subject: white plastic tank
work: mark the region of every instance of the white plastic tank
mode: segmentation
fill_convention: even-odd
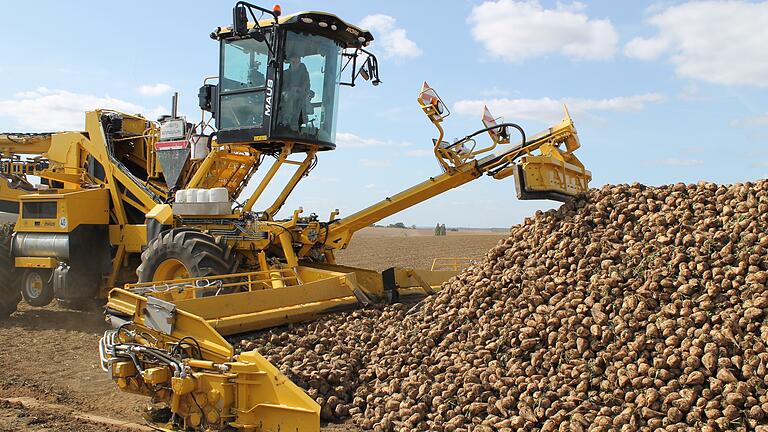
[[[180,190],[176,191],[175,196],[175,202],[178,203],[185,203],[186,201],[186,190],[181,189],[183,190]]]
[[[198,189],[187,189],[186,192],[186,202],[189,203],[193,203],[197,202],[198,195],[197,193]]]
[[[190,139],[191,149],[191,160],[199,160],[203,159],[208,155],[211,142],[211,136],[199,135],[192,135]]]
[[[210,197],[209,190],[207,189],[197,189],[197,202],[201,203],[205,203],[210,202]]]
[[[210,189],[209,196],[209,202],[229,202],[229,197],[227,188],[221,187]]]

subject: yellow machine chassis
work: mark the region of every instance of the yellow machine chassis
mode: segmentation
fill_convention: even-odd
[[[221,427],[227,425],[243,430],[276,430],[318,430],[319,424],[318,406],[255,352],[233,356],[232,348],[222,337],[316,318],[320,315],[414,295],[433,295],[447,279],[472,262],[462,259],[435,259],[431,270],[392,268],[382,272],[337,265],[332,251],[345,248],[356,231],[397,212],[487,174],[499,180],[515,175],[519,198],[562,198],[586,191],[591,175],[573,154],[580,144],[568,112],[563,122],[512,147],[508,136],[491,132],[492,145],[477,150],[443,145],[441,100],[427,87],[419,97],[422,109],[440,133],[433,150],[445,172],[337,221],[335,211],[326,225],[315,222],[300,224],[301,208],[289,220],[275,221],[271,219],[300,179],[304,177],[315,153],[309,150],[302,161],[290,161],[291,145],[287,143],[242,209],[248,212],[284,164],[298,165],[296,172],[257,225],[265,235],[259,239],[234,241],[233,246],[249,260],[256,271],[197,278],[187,277],[184,267],[171,261],[168,268],[156,273],[170,280],[127,285],[110,293],[107,310],[113,324],[126,329],[105,336],[107,347],[102,347],[111,374],[122,390],[149,395],[167,404],[176,417],[174,426],[195,427],[206,422]],[[199,359],[183,361],[190,371],[184,379],[173,377],[170,366],[142,368],[143,363],[119,349],[121,343],[157,349],[170,356],[185,337],[199,343]],[[245,152],[233,159],[224,149],[212,152],[190,183],[198,185],[224,185],[210,182],[219,177],[201,174],[224,169],[235,177],[249,176],[252,158]],[[151,212],[170,222],[174,217],[168,205],[158,205]],[[229,219],[225,218],[200,225],[202,231],[221,229]],[[324,263],[308,258],[318,244],[322,247]],[[196,400],[215,401],[216,408],[196,407]],[[273,252],[269,262],[266,255],[267,247]],[[263,382],[257,386],[255,376],[260,376]],[[281,387],[282,393],[269,389]]]
[[[127,293],[142,296],[149,296],[172,303],[179,309],[198,316],[221,335],[231,335],[314,319],[319,315],[387,301],[395,297],[432,294],[450,277],[457,274],[459,270],[446,270],[432,271],[401,268],[393,268],[384,273],[393,277],[391,287],[397,291],[390,293],[385,289],[384,277],[381,273],[365,269],[336,265],[319,264],[312,266],[300,266],[294,269],[250,272],[200,278],[179,279],[126,285],[122,290],[113,290],[110,294],[107,307],[110,312],[130,316],[134,311],[132,303],[124,298]]]
[[[183,427],[198,427],[202,425],[231,426],[243,431],[319,431],[319,406],[257,352],[247,352],[235,356],[233,348],[222,336],[263,329],[292,322],[311,320],[320,315],[383,301],[388,298],[382,275],[375,271],[335,265],[318,265],[317,267],[301,266],[295,269],[266,272],[251,272],[201,278],[190,278],[129,285],[110,291],[106,312],[115,330],[107,332],[101,342],[102,362],[121,390],[151,396],[157,401],[165,402]],[[445,280],[456,274],[455,270],[428,271],[394,268],[390,271],[398,295],[427,295],[436,292]],[[183,378],[168,365],[158,365],[128,352],[150,348],[168,356],[184,340],[193,341],[200,358],[182,360],[187,372]],[[170,429],[174,424],[159,425]]]
[[[224,336],[313,319],[319,315],[410,296],[432,295],[467,262],[460,260],[436,260],[431,271],[395,267],[382,272],[337,265],[334,252],[346,248],[357,231],[422,202],[484,176],[500,180],[514,176],[519,199],[565,199],[587,191],[591,174],[573,153],[581,146],[567,109],[562,122],[534,136],[526,136],[523,128],[513,123],[497,123],[486,108],[483,128],[453,143],[445,143],[442,122],[450,113],[435,91],[425,83],[418,97],[419,106],[439,133],[431,148],[442,172],[350,215],[340,217],[337,209],[324,221],[298,207],[288,219],[277,219],[280,210],[299,182],[310,175],[320,152],[335,146],[300,135],[273,135],[229,134],[225,128],[208,135],[205,112],[198,128],[181,127],[182,133],[163,136],[178,119],[175,110],[169,123],[104,109],[86,112],[84,131],[37,134],[0,134],[0,205],[20,209],[10,253],[16,268],[47,269],[52,276],[52,298],[73,302],[96,293],[85,289],[99,281],[99,296],[109,295],[107,312],[116,329],[107,332],[100,343],[102,364],[121,390],[146,395],[166,404],[172,416],[152,421],[162,428],[224,429],[230,427],[246,431],[318,431],[320,407],[255,351],[236,355]],[[243,26],[243,1],[234,8],[236,27],[216,29],[214,38],[264,37],[271,26],[300,20],[307,24],[324,15],[318,25],[334,23],[317,35],[340,28],[341,41],[356,36],[345,48],[359,50],[373,40],[369,33],[328,14],[292,15]],[[211,206],[192,206],[175,196],[180,190],[226,188],[227,197]],[[362,49],[368,59],[354,74],[380,83],[374,55]],[[265,104],[282,100],[279,66],[274,89],[271,78],[265,89]],[[286,179],[272,201],[261,202],[280,177]],[[287,56],[271,47],[270,67]],[[474,138],[488,132],[490,145],[478,146]],[[523,136],[519,143],[510,142],[511,128]],[[25,205],[48,208],[47,212],[23,210]],[[172,142],[191,152],[173,153]],[[33,185],[26,176],[41,177],[41,184]],[[249,195],[243,193],[250,182],[256,187]],[[16,309],[1,304],[5,316]],[[199,277],[213,272],[230,274]],[[124,284],[138,279],[149,283]],[[11,285],[12,301],[18,291]],[[313,33],[304,25],[295,28]],[[283,169],[295,169],[285,177]],[[56,212],[49,210],[55,200]]]
[[[118,308],[126,321],[118,324],[118,330],[108,331],[100,343],[102,365],[110,374],[121,390],[144,395],[153,395],[156,401],[165,402],[179,419],[176,424],[171,420],[166,423],[158,422],[154,424],[169,431],[180,424],[182,428],[214,427],[220,429],[229,426],[244,431],[319,431],[319,407],[302,389],[295,385],[257,352],[247,352],[235,356],[231,345],[203,318],[180,309],[174,309],[166,315],[164,323],[173,330],[161,331],[150,314],[159,307],[149,299],[122,289],[116,289],[111,292],[110,307]],[[157,361],[149,352],[169,353],[184,340],[195,341],[189,345],[199,349],[197,357],[180,360],[181,367],[175,368]]]

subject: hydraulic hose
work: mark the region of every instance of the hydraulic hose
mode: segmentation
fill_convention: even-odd
[[[476,131],[470,134],[450,145],[446,147],[451,148],[458,145],[462,144],[472,138],[480,134],[491,130],[503,128],[508,126],[512,127],[516,129],[520,132],[522,138],[522,142],[521,147],[525,145],[527,138],[524,129],[520,126],[514,123],[503,123],[500,124],[484,128]]]

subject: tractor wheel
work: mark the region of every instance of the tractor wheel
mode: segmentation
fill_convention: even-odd
[[[27,303],[32,306],[41,307],[48,305],[54,299],[54,292],[51,279],[52,273],[50,269],[41,269],[29,268],[22,272],[18,280],[18,285],[22,295]]]
[[[188,228],[175,228],[161,233],[150,242],[141,257],[142,261],[137,269],[137,273],[139,282],[146,282],[212,276],[232,273],[236,265],[230,249],[225,243],[217,241],[214,237],[200,231]]]
[[[17,304],[21,301],[21,294],[14,280],[13,265],[11,254],[11,236],[13,229],[12,225],[0,226],[0,320],[6,318],[16,311]]]

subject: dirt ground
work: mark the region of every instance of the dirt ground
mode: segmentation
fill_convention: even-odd
[[[71,407],[79,412],[96,414],[116,419],[137,421],[141,420],[140,410],[145,398],[119,392],[99,366],[97,346],[99,338],[107,328],[101,311],[79,312],[64,310],[53,304],[41,309],[19,304],[19,311],[0,324],[0,399],[26,397],[39,401]],[[75,430],[79,431],[104,430],[104,426],[74,419],[65,413],[41,409],[26,409],[16,403],[17,407],[0,405],[0,431],[13,430]]]
[[[407,230],[384,228],[365,228],[352,239],[347,249],[336,252],[337,261],[341,264],[381,270],[394,266],[398,266],[418,268],[430,268],[434,258],[478,258],[482,256],[501,239],[507,236],[503,233],[485,231],[449,232],[447,236],[441,237],[434,236],[432,232],[426,233],[422,230]],[[403,231],[407,232],[414,231],[413,235],[397,235]]]
[[[65,310],[53,304],[43,308],[33,308],[21,303],[18,311],[7,320],[0,323],[0,431],[112,431],[117,432],[141,430],[135,425],[121,424],[121,422],[142,422],[142,411],[148,399],[116,391],[116,387],[99,366],[97,345],[100,337],[107,328],[101,310],[82,312]],[[416,268],[429,268],[434,257],[479,258],[505,235],[488,231],[454,232],[445,237],[436,237],[423,230],[397,230],[413,232],[406,235],[386,229],[375,228],[365,230],[351,242],[348,249],[337,254],[338,263],[381,270],[391,266],[408,266]],[[324,425],[323,430],[341,432],[357,431],[354,427],[347,425]]]

